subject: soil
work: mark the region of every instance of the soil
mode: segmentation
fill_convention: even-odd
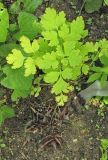
[[[6,148],[0,150],[1,158],[0,160],[99,160],[101,156],[100,149],[100,138],[108,138],[108,115],[107,106],[104,106],[103,111],[101,108],[102,104],[94,99],[86,106],[79,104],[78,98],[75,99],[76,95],[75,93],[71,93],[68,103],[64,107],[59,109],[55,103],[53,95],[50,94],[50,87],[43,87],[42,92],[38,98],[31,97],[24,100],[20,100],[17,104],[12,104],[15,106],[16,116],[14,118],[7,120],[0,130],[0,135],[6,145]],[[47,6],[53,7],[59,11],[63,10],[66,14],[67,19],[71,21],[79,15],[79,13],[83,16],[87,27],[89,31],[89,35],[87,38],[89,41],[104,38],[108,38],[108,8],[104,7],[98,12],[92,14],[88,14],[83,10],[81,10],[81,5],[80,1],[70,0],[45,0],[42,5],[38,8],[36,12],[36,17],[42,15]],[[2,88],[0,90],[4,92],[2,93],[7,96],[7,103],[11,105],[10,96],[10,92]],[[51,135],[51,136],[55,135],[63,138],[58,138],[59,142],[53,140],[53,143],[45,143],[51,138],[47,137]],[[101,112],[103,114],[98,114]]]

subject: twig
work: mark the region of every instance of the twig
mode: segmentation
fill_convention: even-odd
[[[81,15],[82,10],[84,7],[86,0],[83,0],[83,3],[79,12],[79,15]]]

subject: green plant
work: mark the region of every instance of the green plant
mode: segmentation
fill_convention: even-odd
[[[95,11],[97,11],[101,8],[102,4],[108,5],[108,0],[83,0],[84,4],[85,4],[85,8],[86,12],[91,13]]]
[[[100,148],[102,156],[101,156],[100,160],[107,160],[108,158],[108,151],[107,153],[108,145],[108,139],[101,139],[101,147]]]
[[[108,103],[108,97],[104,97],[103,99],[103,103],[107,105]]]
[[[21,12],[20,12],[18,16],[18,29],[16,31],[17,33],[13,35],[14,38],[18,40],[19,40],[21,36],[26,36],[31,40],[33,40],[37,35],[37,34],[41,32],[41,27],[37,21],[36,17],[32,14],[31,13],[23,12],[25,11]]]
[[[90,83],[96,80],[100,80],[102,85],[104,86],[107,80],[108,72],[108,54],[107,56],[108,48],[108,41],[105,39],[99,41],[95,43],[89,42],[85,42],[84,38],[88,35],[88,31],[85,28],[84,20],[81,16],[70,22],[66,20],[64,11],[57,13],[55,9],[47,8],[44,14],[40,17],[40,21],[32,14],[35,9],[33,4],[36,4],[37,2],[41,3],[43,1],[28,0],[26,1],[17,1],[12,5],[19,3],[20,11],[17,15],[14,23],[12,23],[7,11],[4,7],[2,3],[0,3],[1,10],[0,11],[0,19],[1,17],[0,27],[4,35],[0,39],[0,82],[4,87],[9,88],[12,92],[11,99],[15,101],[20,98],[24,98],[30,95],[38,96],[41,90],[41,82],[51,86],[51,93],[55,95],[56,102],[59,106],[63,106],[68,99],[68,95],[70,91],[74,90],[74,81],[76,81],[83,75],[90,75],[88,81]],[[6,118],[14,117],[14,114],[12,108],[2,105],[0,108],[0,124],[2,124]],[[23,8],[21,8],[21,3],[23,3]],[[100,66],[96,63],[100,61]],[[26,5],[30,2],[30,6]]]
[[[87,64],[89,57],[89,53],[96,52],[98,47],[91,42],[84,43],[82,39],[87,36],[88,31],[83,28],[85,28],[84,21],[82,17],[77,17],[77,19],[70,22],[66,20],[64,12],[57,13],[54,9],[47,8],[44,15],[41,18],[40,24],[42,29],[41,34],[42,38],[35,39],[31,42],[27,37],[23,36],[20,39],[20,49],[13,49],[11,53],[7,57],[7,63],[12,67],[9,66],[4,69],[4,73],[7,74],[7,78],[1,82],[3,86],[10,88],[10,77],[12,83],[15,87],[11,88],[15,91],[17,83],[12,76],[16,71],[16,80],[22,69],[24,72],[25,80],[31,76],[36,74],[37,70],[39,69],[43,71],[43,80],[52,86],[51,92],[56,95],[56,100],[59,105],[64,105],[68,98],[67,94],[74,89],[74,86],[70,84],[72,81],[76,80],[83,74],[88,74],[89,68],[89,63]],[[23,92],[19,92],[19,88],[24,88],[19,86],[17,91],[16,98],[21,96]],[[20,72],[17,74],[18,70]]]
[[[10,12],[13,14],[17,14],[21,11],[23,10],[23,11],[31,13],[35,13],[34,12],[38,6],[42,4],[43,0],[16,0],[11,6],[10,8]]]
[[[37,18],[32,14],[34,11],[38,6],[38,5],[42,3],[42,0],[29,0],[23,1],[18,0],[18,1],[11,5],[12,8],[9,11],[4,7],[2,3],[0,3],[0,30],[2,34],[0,34],[0,83],[4,85],[6,87],[12,90],[13,90],[12,96],[12,100],[17,100],[18,97],[27,97],[30,92],[31,92],[32,82],[33,76],[28,77],[24,77],[24,68],[20,69],[20,72],[19,70],[13,71],[10,66],[6,65],[6,59],[5,59],[9,52],[11,52],[12,49],[17,48],[15,49],[20,49],[20,48],[16,41],[20,38],[21,35],[24,35],[30,38],[31,40],[35,38],[40,31],[41,29],[38,22],[37,23]],[[4,105],[5,103],[1,104],[0,105],[0,125],[2,125],[5,120],[5,119],[10,118],[14,116],[14,110],[10,107],[6,105]],[[21,7],[21,3],[24,5],[22,9]],[[20,7],[20,10],[18,11],[17,8],[18,7]],[[15,12],[15,8],[18,12]],[[15,6],[14,4],[16,3],[16,9]],[[19,2],[19,6],[17,5]],[[30,3],[30,5],[27,4]]]
[[[0,149],[7,147],[6,146],[4,143],[2,138],[0,138]]]
[[[14,117],[15,116],[14,111],[12,108],[6,105],[2,105],[1,107],[0,105],[0,126],[3,124],[5,119]],[[0,146],[1,146],[1,145],[0,144]]]
[[[9,17],[7,9],[5,8],[4,7],[2,3],[0,3],[0,32],[1,30],[0,39],[0,43],[2,43],[6,41],[7,40],[9,25]],[[14,112],[12,108],[8,106],[4,105],[1,103],[0,106],[0,127],[6,118],[10,118],[14,116]],[[3,59],[0,59],[0,79],[2,76],[2,65]],[[4,146],[4,145],[1,140],[0,138],[0,148],[3,148]],[[1,51],[2,53],[2,50]]]
[[[3,34],[0,34],[0,42],[5,42],[7,37],[9,25],[9,17],[7,9],[5,8],[4,7],[2,3],[0,3],[0,32]]]
[[[108,0],[104,0],[104,2],[107,6],[108,4]]]
[[[93,63],[93,67],[91,67],[92,73],[88,80],[88,82],[92,82],[96,80],[100,80],[102,86],[104,86],[106,83],[108,75],[108,53],[107,55],[108,51],[108,41],[105,39],[101,40],[100,40],[97,45],[98,45],[98,47],[97,54],[95,55],[93,55],[92,59]],[[96,64],[101,63],[98,65]]]
[[[17,39],[20,39],[20,36],[24,35],[28,37],[30,40],[34,39],[41,30],[39,23],[37,22],[37,18],[32,14],[27,12],[21,11],[17,17],[16,24],[10,21],[10,26],[9,27],[9,22],[7,23],[6,23],[10,17],[8,15],[7,11],[3,6],[3,4],[1,4],[2,7],[7,14],[7,18],[6,20],[6,15],[4,14],[0,14],[0,16],[2,15],[2,22],[5,22],[5,26],[0,23],[0,27],[1,27],[3,31],[1,32],[6,33],[5,28],[9,28],[8,36],[6,37],[3,34],[3,38],[6,38],[4,39],[1,41],[5,43],[0,43],[0,81],[2,80],[3,85],[8,88],[11,89],[15,90],[14,91],[12,95],[12,99],[16,101],[16,97],[26,97],[30,91],[32,84],[33,75],[27,78],[25,78],[23,73],[24,69],[23,68],[19,71],[20,70],[16,70],[14,73],[13,71],[7,64],[6,66],[6,61],[5,59],[9,52],[11,52],[12,49],[17,48],[15,49],[20,49],[21,47],[16,43]],[[37,3],[39,3],[36,1],[31,1]],[[7,75],[5,78],[4,77],[6,75]],[[25,1],[28,2],[30,1]],[[4,80],[2,79],[4,78]]]
[[[41,30],[39,23],[37,23],[37,19],[36,16],[33,15],[34,12],[37,8],[43,1],[44,0],[18,0],[13,3],[12,4],[9,10],[9,12],[11,16],[10,17],[10,23],[11,21],[9,29],[10,32],[9,33],[10,37],[9,35],[9,41],[10,39],[19,40],[19,38],[23,35],[27,36],[30,40],[33,40]]]

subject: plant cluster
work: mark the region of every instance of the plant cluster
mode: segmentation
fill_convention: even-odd
[[[1,73],[0,81],[1,85],[11,90],[12,92],[11,100],[15,101],[22,97],[23,98],[32,95],[38,96],[41,89],[41,81],[51,86],[51,93],[55,95],[56,102],[59,106],[63,106],[68,99],[68,93],[74,89],[74,84],[73,82],[78,80],[82,75],[90,75],[88,82],[92,82],[98,79],[102,82],[102,85],[104,85],[107,79],[108,73],[108,63],[107,61],[108,57],[107,53],[108,49],[108,41],[104,39],[99,41],[95,43],[91,42],[85,42],[85,37],[88,36],[88,32],[85,28],[84,20],[81,16],[70,22],[66,20],[65,13],[62,11],[58,13],[55,9],[49,8],[46,9],[44,14],[40,17],[40,21],[32,14],[35,10],[34,5],[41,3],[43,1],[31,0],[22,1],[17,0],[11,7],[8,14],[8,12],[1,2],[0,5],[0,29],[2,33],[0,36],[0,75]],[[101,64],[100,67],[96,65],[99,60]],[[0,108],[2,111],[5,110],[6,106]],[[14,15],[12,21],[10,14]],[[14,113],[9,111],[10,115]],[[20,6],[23,2],[23,7]],[[19,8],[16,7],[18,4]],[[9,116],[8,113],[6,118]],[[5,120],[3,119],[1,122]]]
[[[17,0],[12,4],[8,10],[4,7],[3,3],[0,3],[0,32],[1,30],[0,39],[0,82],[1,86],[2,81],[5,76],[5,74],[3,73],[7,72],[7,77],[3,82],[7,87],[8,88],[16,91],[18,87],[18,92],[22,93],[23,97],[24,95],[26,96],[29,91],[30,88],[31,90],[32,81],[32,77],[28,78],[25,78],[23,75],[23,69],[19,71],[19,75],[18,72],[18,71],[15,73],[11,73],[12,71],[6,63],[6,57],[11,50],[15,48],[19,50],[19,46],[17,42],[18,40],[21,36],[22,35],[26,36],[31,40],[36,37],[36,36],[40,31],[40,27],[36,17],[33,14],[35,10],[42,2],[42,0]],[[10,118],[14,116],[14,112],[12,108],[8,106],[4,104],[0,104],[0,125],[3,123],[6,118]],[[13,97],[13,98],[18,96],[15,96],[16,92]],[[23,88],[21,91],[22,86],[23,84]],[[5,2],[1,0],[0,2]],[[15,82],[16,80],[16,84]],[[25,84],[25,88],[24,86]],[[20,90],[19,88],[20,86]]]

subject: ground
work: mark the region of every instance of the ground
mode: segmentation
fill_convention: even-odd
[[[99,160],[101,155],[100,150],[100,138],[108,138],[108,117],[107,106],[104,106],[104,110],[100,109],[101,104],[98,104],[98,101],[94,100],[86,106],[78,104],[79,103],[74,104],[73,101],[74,97],[76,96],[75,93],[71,93],[69,101],[60,111],[62,110],[62,115],[57,107],[53,96],[50,94],[49,87],[44,87],[40,96],[37,98],[30,97],[15,104],[16,117],[9,120],[5,122],[0,131],[1,137],[6,145],[6,147],[0,151],[1,156],[2,160]],[[67,19],[71,21],[73,19],[79,15],[79,12],[76,10],[80,10],[80,13],[84,18],[86,25],[89,31],[89,35],[87,38],[89,41],[104,38],[108,38],[108,8],[104,7],[98,12],[92,14],[88,14],[84,11],[80,9],[81,7],[80,2],[76,2],[77,8],[74,4],[72,0],[46,0],[38,9],[35,14],[39,17],[43,13],[46,7],[50,6],[55,8],[59,11],[63,10],[66,14]],[[50,145],[44,145],[45,137],[50,135],[54,133],[62,137],[60,140],[60,145],[55,146],[54,144]],[[11,104],[12,102],[9,100],[10,92],[2,88],[1,89],[7,97],[7,103]],[[53,114],[56,107],[58,114]],[[64,117],[64,112],[66,114]]]

